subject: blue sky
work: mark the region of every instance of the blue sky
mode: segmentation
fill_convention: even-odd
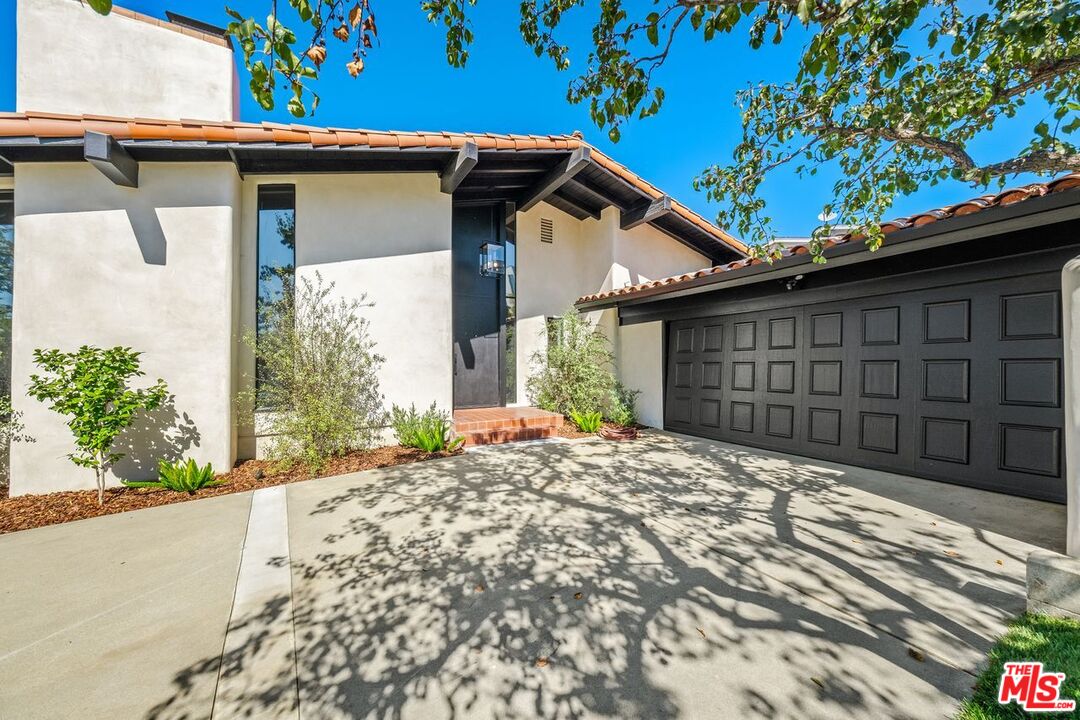
[[[565,133],[580,129],[592,143],[712,220],[719,207],[691,188],[691,180],[710,164],[726,163],[740,135],[740,119],[734,103],[736,90],[761,81],[780,81],[790,77],[800,45],[790,34],[784,45],[753,51],[747,47],[744,33],[704,43],[699,36],[687,35],[678,41],[659,77],[668,97],[659,116],[628,124],[618,145],[592,124],[586,107],[567,104],[564,96],[572,71],[558,73],[548,60],[535,57],[517,33],[517,3],[506,0],[482,0],[472,13],[476,39],[467,69],[457,71],[446,64],[441,29],[428,24],[416,0],[377,0],[381,46],[369,55],[366,71],[355,81],[344,72],[345,47],[330,39],[331,55],[318,86],[323,102],[310,124],[385,129],[417,129],[536,133]],[[827,171],[804,181],[789,173],[769,178],[763,190],[779,235],[805,234],[814,226],[822,205],[828,200],[833,179]],[[0,61],[8,72],[0,74],[0,109],[14,110],[15,0],[0,0]],[[162,18],[168,9],[224,26],[223,0],[128,0],[122,6]],[[890,215],[904,215],[964,199],[978,193],[967,185],[950,182],[899,200]],[[581,63],[588,45],[592,8],[576,10],[566,37]],[[1003,128],[974,147],[987,161],[1005,156],[1018,135]],[[264,112],[243,92],[241,119],[293,121],[281,101],[273,112]],[[271,0],[231,0],[230,6],[243,13],[263,18]],[[1041,117],[1045,110],[1034,107],[1019,120]],[[48,58],[42,61],[84,62],[79,58]],[[629,5],[652,6],[642,0]]]

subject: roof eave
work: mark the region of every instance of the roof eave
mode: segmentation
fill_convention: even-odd
[[[1026,200],[1009,205],[989,208],[969,215],[945,219],[921,226],[902,229],[890,233],[877,251],[869,252],[862,241],[850,241],[836,245],[824,251],[828,263],[816,264],[809,252],[787,257],[772,264],[762,263],[710,274],[684,281],[642,290],[634,293],[576,303],[578,309],[584,311],[634,305],[686,296],[839,267],[1005,233],[1080,218],[1080,191],[1066,191]]]

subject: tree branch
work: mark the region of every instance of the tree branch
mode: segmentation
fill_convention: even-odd
[[[959,168],[967,171],[975,168],[976,164],[974,160],[961,144],[905,128],[879,127],[881,128],[841,126],[829,123],[818,126],[813,126],[806,129],[817,134],[833,134],[847,139],[860,138],[878,138],[894,142],[921,147],[936,152],[949,159]]]
[[[1073,170],[1080,170],[1080,153],[1071,154],[1053,150],[1039,150],[1019,157],[973,169],[968,175],[974,177],[985,175],[993,176],[1014,175],[1022,173],[1055,173]]]

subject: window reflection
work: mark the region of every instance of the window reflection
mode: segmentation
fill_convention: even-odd
[[[258,188],[257,247],[258,276],[256,309],[257,335],[266,332],[271,308],[291,296],[295,277],[295,188],[291,185],[263,185]],[[265,384],[267,379],[263,368],[259,362],[256,368],[256,388]]]
[[[11,332],[13,285],[14,243],[14,200],[12,191],[0,191],[0,355],[0,394],[10,395],[11,383]]]

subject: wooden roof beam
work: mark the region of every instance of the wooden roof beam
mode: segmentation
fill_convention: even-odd
[[[440,188],[442,193],[452,194],[478,163],[478,145],[472,140],[466,142],[448,163],[441,174]]]
[[[138,163],[128,152],[113,136],[103,133],[87,130],[85,134],[84,147],[84,158],[114,183],[121,186],[138,188]]]
[[[658,198],[644,201],[630,209],[622,211],[620,226],[622,230],[628,230],[653,221],[672,212],[672,197],[664,195]]]
[[[580,146],[551,170],[531,189],[525,193],[518,206],[518,212],[526,212],[548,197],[582,170],[591,162],[591,149],[587,146]]]

